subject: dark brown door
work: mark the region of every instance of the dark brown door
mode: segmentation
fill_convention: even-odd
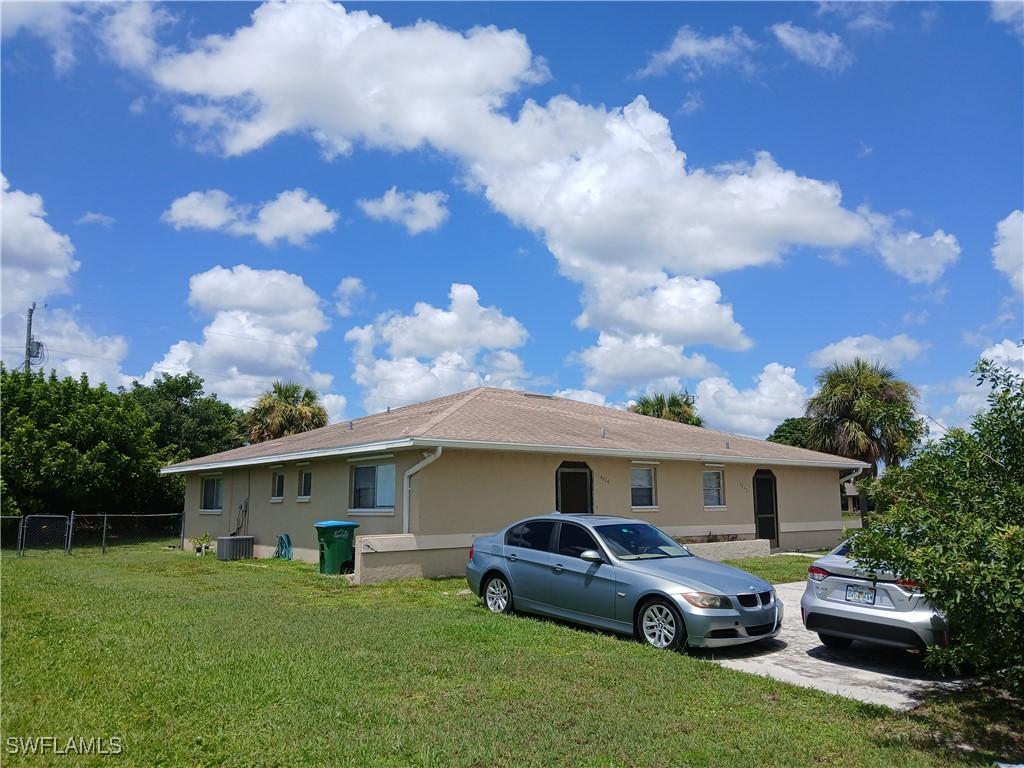
[[[592,513],[592,476],[589,468],[584,462],[563,462],[556,472],[556,510],[564,514],[587,514]]]
[[[770,540],[773,546],[778,546],[777,490],[775,475],[769,470],[757,470],[754,476],[753,485],[755,524],[756,538]]]

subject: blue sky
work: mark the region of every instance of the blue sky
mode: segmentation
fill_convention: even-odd
[[[1021,4],[583,4],[305,4],[272,8],[242,3],[77,6],[3,4],[3,358],[10,365],[20,359],[25,306],[38,300],[37,335],[49,347],[49,366],[118,384],[193,367],[219,395],[244,407],[275,378],[297,379],[320,389],[335,420],[487,382],[620,405],[645,390],[687,387],[712,426],[760,436],[800,409],[821,366],[859,354],[887,361],[922,390],[922,409],[943,423],[961,423],[983,402],[968,373],[981,353],[1022,368],[1022,241],[1024,91]]]

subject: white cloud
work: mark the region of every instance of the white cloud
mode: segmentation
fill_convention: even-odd
[[[450,211],[444,206],[449,196],[441,191],[423,192],[400,192],[393,185],[381,198],[357,200],[357,204],[366,215],[375,220],[386,220],[401,224],[412,235],[439,229],[448,217]]]
[[[74,258],[75,249],[69,236],[55,230],[48,221],[42,196],[10,188],[7,178],[0,176],[2,183],[2,258],[0,262],[0,282],[2,286],[2,335],[5,363],[20,366],[24,348],[25,312],[32,301],[42,302],[48,297],[71,293],[71,278],[80,265]],[[84,372],[94,380],[116,385],[121,383],[120,364],[127,353],[127,341],[121,336],[99,336],[79,324],[73,313],[62,309],[46,309],[39,307],[33,318],[33,336],[44,343],[48,350],[47,368],[56,369],[60,374],[77,376]]]
[[[174,344],[142,379],[148,383],[162,372],[181,373],[191,369],[206,380],[208,390],[236,405],[248,405],[276,379],[293,380],[323,392],[331,386],[332,376],[313,370],[311,358],[317,347],[317,335],[330,325],[322,309],[320,297],[297,275],[280,270],[257,270],[243,264],[229,269],[219,266],[190,277],[188,304],[211,319],[203,329],[201,341],[182,340]]]
[[[929,348],[930,344],[915,339],[905,334],[899,334],[887,339],[880,338],[873,335],[866,335],[846,337],[812,353],[809,359],[810,364],[817,367],[823,367],[833,363],[846,363],[857,357],[871,361],[879,361],[896,368],[905,361],[916,359]]]
[[[927,237],[913,230],[896,230],[893,217],[872,212],[862,208],[861,212],[870,223],[875,232],[875,247],[888,268],[911,282],[930,284],[939,279],[948,267],[958,260],[961,248],[956,237],[939,229]]]
[[[255,207],[238,204],[223,190],[196,191],[174,200],[161,218],[178,230],[187,228],[220,231],[236,236],[251,235],[265,245],[271,245],[282,239],[296,246],[304,245],[311,236],[333,229],[339,217],[338,213],[330,210],[318,199],[302,188],[282,192],[273,200],[265,202]]]
[[[347,399],[344,395],[338,394],[326,394],[321,397],[322,402],[328,414],[328,423],[333,424],[344,421],[347,404]]]
[[[1009,368],[1024,376],[1024,347],[1019,346],[1018,342],[1006,338],[982,351],[980,357],[991,360],[1001,366]]]
[[[878,244],[880,236],[865,212],[844,208],[840,186],[780,167],[768,152],[757,152],[751,160],[709,168],[689,167],[686,154],[676,145],[667,119],[640,97],[622,108],[591,107],[560,95],[542,105],[527,99],[514,116],[504,109],[507,97],[547,74],[543,62],[534,58],[522,34],[489,28],[457,33],[428,22],[397,28],[372,15],[324,3],[261,5],[250,23],[230,33],[201,40],[194,50],[163,53],[149,71],[159,86],[182,99],[178,113],[229,156],[251,151],[284,134],[306,133],[329,154],[350,151],[355,144],[405,150],[428,146],[460,162],[468,188],[480,191],[495,210],[541,237],[557,260],[561,273],[582,286],[581,323],[617,338],[654,335],[654,346],[713,343],[737,349],[750,344],[709,274],[780,262],[789,251],[801,247],[830,251]],[[709,65],[741,63],[755,45],[739,30],[719,38],[704,38],[689,29],[676,38],[679,44],[651,62],[655,69],[675,61],[693,71]],[[661,306],[680,317],[702,316],[692,329],[642,310]],[[926,240],[935,252],[950,249],[941,231]],[[902,253],[899,236],[890,226],[887,250]],[[910,274],[929,279],[935,269],[914,269]],[[621,274],[629,274],[628,285],[615,285]]]
[[[51,47],[53,65],[58,74],[66,73],[75,63],[74,37],[81,18],[71,5],[57,2],[4,2],[2,9],[2,39],[7,40],[24,31],[42,38]]]
[[[113,217],[102,213],[89,211],[84,214],[76,220],[76,224],[96,224],[110,228],[117,220]]]
[[[355,306],[359,301],[367,295],[368,291],[362,279],[354,276],[347,276],[340,281],[334,292],[334,296],[336,300],[335,309],[338,315],[342,317],[347,317],[353,314]]]
[[[852,64],[853,57],[838,34],[821,31],[811,31],[787,21],[773,25],[771,30],[780,44],[800,61],[809,65],[836,72],[844,70]]]
[[[686,94],[685,99],[680,109],[685,114],[693,114],[704,110],[704,103],[703,98],[700,92],[691,91]]]
[[[152,3],[142,2],[127,2],[113,5],[113,11],[106,16],[100,24],[99,33],[101,41],[117,63],[126,68],[146,68],[155,62],[160,51],[155,36],[159,28],[172,23],[173,17],[164,9]]]
[[[374,323],[348,330],[344,338],[353,344],[354,379],[364,390],[364,406],[369,413],[483,385],[518,388],[526,377],[522,362],[512,350],[526,342],[526,329],[513,317],[505,315],[497,307],[481,307],[477,291],[472,286],[454,283],[451,287],[449,309],[443,309],[418,301],[411,314],[384,313]],[[386,346],[388,357],[377,357],[378,346]]]
[[[587,388],[603,391],[625,390],[636,391],[644,388],[674,390],[681,389],[683,379],[708,376],[718,371],[702,354],[685,355],[679,345],[667,344],[656,334],[639,334],[624,336],[601,332],[596,345],[582,350],[578,356],[586,370],[584,382]]]
[[[744,334],[742,328],[734,319],[731,305],[721,303],[721,288],[712,280],[684,277],[669,278],[664,272],[645,279],[636,277],[625,270],[609,268],[586,287],[584,297],[585,310],[576,320],[580,328],[597,328],[624,334],[656,333],[662,341],[678,345],[705,342],[732,349],[742,350],[751,347],[751,342]]]
[[[846,28],[852,31],[861,32],[882,32],[890,30],[894,27],[889,19],[892,3],[879,0],[874,0],[867,2],[860,0],[852,0],[845,2],[838,2],[834,0],[827,0],[818,4],[817,15],[822,16],[835,16],[845,21]]]
[[[206,127],[214,130],[227,154],[236,155],[256,149],[283,132],[310,130],[328,154],[347,153],[355,139],[391,149],[413,149],[428,141],[443,148],[456,147],[460,136],[483,121],[523,84],[546,78],[544,64],[534,61],[523,34],[479,26],[462,35],[427,21],[396,29],[377,16],[326,2],[296,4],[266,3],[252,12],[252,23],[228,35],[211,35],[198,41],[194,50],[166,54],[152,71],[157,82],[168,90],[196,97],[199,106],[216,106],[220,112],[205,111]],[[195,121],[197,114],[185,114],[186,119]]]
[[[997,224],[995,236],[995,243],[992,249],[993,262],[996,269],[1004,273],[1016,291],[1024,294],[1024,211],[1018,209],[1011,213]]]
[[[674,65],[680,64],[691,77],[701,76],[705,68],[721,67],[731,65],[749,73],[754,69],[749,55],[758,46],[740,27],[733,27],[727,34],[705,37],[689,26],[683,26],[678,31],[668,47],[651,55],[646,66],[637,73],[639,77],[661,74]]]
[[[606,395],[587,389],[570,389],[557,390],[553,393],[555,397],[560,397],[590,404],[603,406],[607,404]]]
[[[990,3],[990,16],[993,21],[1007,25],[1009,31],[1018,36],[1024,38],[1024,4],[1018,0],[996,0]]]
[[[47,296],[70,292],[70,278],[80,265],[74,258],[74,247],[68,235],[55,231],[48,221],[42,196],[10,188],[6,177],[0,176],[2,187],[2,230],[3,248],[2,271],[2,293],[3,311],[23,311],[32,300],[40,300]]]
[[[922,309],[920,310],[909,310],[903,314],[902,319],[903,324],[908,325],[922,325],[926,324],[929,318],[930,314],[927,309]]]
[[[772,362],[764,367],[753,389],[739,390],[725,377],[714,377],[705,379],[698,384],[695,394],[697,407],[708,426],[758,437],[765,437],[785,418],[803,415],[808,390],[795,379],[795,369]]]

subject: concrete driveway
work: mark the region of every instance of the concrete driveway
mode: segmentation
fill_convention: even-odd
[[[856,642],[847,650],[828,649],[820,643],[816,633],[803,629],[800,613],[800,599],[805,587],[805,582],[774,585],[785,606],[784,626],[777,638],[739,647],[708,650],[707,656],[723,666],[899,710],[911,709],[930,695],[963,687],[961,681],[937,678],[926,670],[919,655],[906,651]]]

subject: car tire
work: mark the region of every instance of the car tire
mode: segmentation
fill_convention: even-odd
[[[646,645],[659,650],[677,650],[685,646],[687,634],[683,617],[677,607],[665,599],[657,598],[645,602],[638,611],[635,630],[637,639]]]
[[[828,634],[818,633],[820,641],[827,647],[833,649],[845,649],[850,647],[853,641],[851,638],[837,636]]]
[[[498,573],[487,578],[482,591],[482,596],[484,604],[490,612],[498,614],[508,614],[512,612],[513,606],[512,590],[506,578]]]

